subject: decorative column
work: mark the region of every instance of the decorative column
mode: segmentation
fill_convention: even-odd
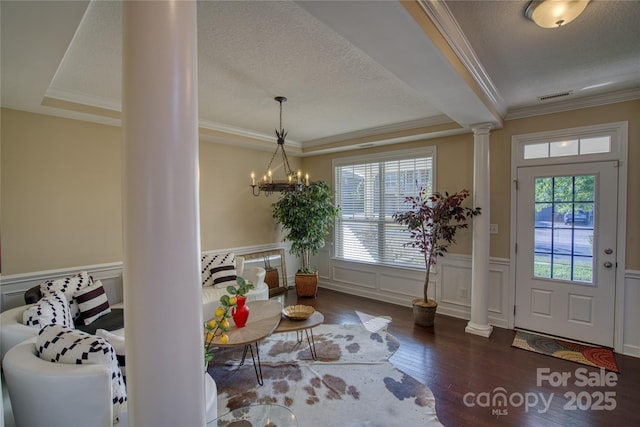
[[[473,127],[474,137],[474,207],[481,207],[481,214],[473,218],[472,280],[471,299],[471,318],[465,330],[468,333],[489,337],[493,328],[488,322],[488,310],[490,250],[490,169],[489,165],[490,141],[489,134],[491,128],[490,124],[482,124]]]
[[[197,38],[196,1],[123,1],[123,186],[124,296],[127,366],[128,426],[205,426],[205,392],[200,279],[200,249],[198,159]]]

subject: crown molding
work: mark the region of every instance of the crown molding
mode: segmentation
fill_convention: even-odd
[[[221,123],[201,119],[198,126],[202,129],[206,129],[218,133],[233,135],[236,138],[246,138],[252,140],[274,143],[274,147],[277,141],[276,137],[270,134],[265,134],[231,126],[225,125]],[[288,147],[293,147],[298,149],[302,149],[302,144],[298,141],[287,139],[285,145]]]
[[[593,107],[640,99],[640,88],[632,88],[634,89],[624,90],[602,94],[568,100],[559,101],[547,104],[542,104],[534,106],[515,109],[508,111],[504,120],[511,120],[556,113],[573,110]]]
[[[438,116],[430,117],[404,122],[380,126],[332,136],[313,140],[305,141],[304,148],[307,149],[319,146],[338,143],[342,142],[374,137],[377,135],[384,135],[392,133],[424,128],[445,124],[454,123],[447,115],[439,115]]]
[[[105,98],[94,96],[88,96],[83,93],[65,90],[62,90],[51,87],[49,87],[46,92],[44,98],[49,98],[61,101],[70,102],[76,104],[84,105],[109,110],[116,111],[121,113],[121,102],[119,99],[111,98]]]
[[[506,106],[502,97],[480,61],[468,40],[445,2],[441,1],[435,1],[417,0],[417,2],[432,21],[440,32],[442,36],[468,71],[476,83],[487,99],[503,117],[506,112]]]

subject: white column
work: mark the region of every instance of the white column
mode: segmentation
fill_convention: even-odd
[[[196,1],[123,1],[123,190],[124,290],[129,426],[205,426],[205,390],[199,257],[200,253],[198,157],[197,39]]]
[[[489,269],[490,261],[490,167],[489,163],[490,141],[489,135],[491,127],[488,123],[472,127],[474,134],[474,207],[482,207],[481,215],[474,217],[473,222],[472,276],[471,303],[471,318],[465,330],[468,333],[489,337],[492,332],[492,327],[488,322]]]

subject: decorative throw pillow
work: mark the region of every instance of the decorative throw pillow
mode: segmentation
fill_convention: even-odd
[[[108,300],[100,279],[99,280],[75,293],[75,299],[78,305],[80,312],[80,318],[84,323],[85,325],[89,325],[98,318],[111,312]]]
[[[39,300],[36,304],[26,309],[23,313],[23,322],[25,325],[41,329],[47,325],[52,324],[56,324],[70,328],[74,327],[68,302],[63,291],[56,291]]]
[[[74,320],[79,314],[79,309],[77,303],[74,299],[75,293],[88,286],[93,283],[92,277],[85,271],[81,271],[75,275],[59,279],[47,281],[40,285],[40,290],[43,296],[48,295],[55,291],[60,290],[64,293],[71,307],[71,314]]]
[[[227,286],[236,284],[236,280],[235,257],[233,253],[226,253],[228,254],[208,255],[204,255],[202,258],[202,286],[212,286],[222,288],[226,288]]]
[[[113,347],[103,338],[80,331],[63,327],[59,325],[47,325],[40,331],[36,341],[36,347],[38,355],[41,359],[55,363],[80,364],[102,364],[110,366],[111,372],[114,421],[117,421],[117,416],[122,406],[127,400],[125,385],[116,357]]]
[[[125,337],[115,334],[104,329],[96,329],[96,335],[105,339],[111,344],[114,349],[116,356],[123,378],[126,384],[126,370],[125,347]]]

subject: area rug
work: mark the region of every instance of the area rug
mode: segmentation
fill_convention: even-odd
[[[380,330],[385,329],[391,321],[391,316],[374,316],[360,311],[356,311],[357,315],[366,329],[370,332],[376,332]]]
[[[295,414],[299,426],[307,427],[337,425],[348,427],[367,426],[375,427],[404,425],[413,426],[440,426],[435,409],[435,400],[430,390],[418,381],[393,367],[389,359],[399,347],[399,341],[385,330],[369,332],[363,324],[353,325],[321,325],[313,329],[318,361],[312,360],[306,335],[301,343],[297,341],[295,332],[276,334],[262,341],[259,346],[261,356],[264,385],[259,387],[251,360],[243,366],[238,366],[238,351],[219,357],[210,365],[209,372],[215,380],[218,388],[218,414],[222,415],[237,408],[258,404],[275,404],[287,407]]]
[[[619,372],[613,351],[608,348],[593,346],[589,346],[559,339],[530,333],[521,331],[517,331],[512,346],[518,348],[586,365],[600,368],[619,373]]]

